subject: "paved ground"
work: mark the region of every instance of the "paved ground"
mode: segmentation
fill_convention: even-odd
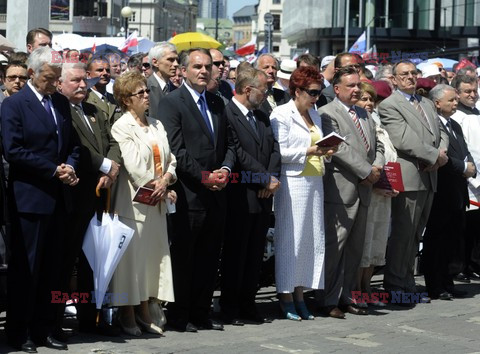
[[[272,289],[263,289],[258,299],[262,311],[277,319],[272,323],[261,325],[247,325],[243,327],[226,326],[224,332],[212,331],[204,331],[197,333],[188,333],[166,332],[165,337],[160,338],[150,335],[134,338],[124,336],[114,339],[77,334],[69,342],[69,353],[121,354],[130,353],[279,353],[417,353],[480,353],[480,282],[473,282],[469,284],[458,284],[458,289],[469,291],[468,297],[451,301],[436,300],[429,304],[419,304],[413,309],[405,309],[392,304],[384,309],[370,311],[370,316],[361,316],[347,315],[346,320],[318,317],[313,321],[296,322],[280,319],[277,302]],[[4,345],[3,331],[0,331],[0,353],[10,353],[10,349]],[[57,353],[59,352],[40,347],[38,353]],[[419,276],[417,284],[423,285],[423,279]]]

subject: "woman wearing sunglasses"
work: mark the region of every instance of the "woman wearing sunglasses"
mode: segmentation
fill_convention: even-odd
[[[125,113],[112,125],[112,135],[119,144],[123,161],[116,187],[116,193],[113,208],[118,214],[122,222],[135,230],[134,235],[113,276],[111,290],[113,294],[124,294],[124,296],[115,296],[113,305],[120,307],[118,321],[124,332],[130,335],[139,336],[144,331],[155,334],[163,334],[154,312],[151,314],[148,302],[151,297],[172,303],[174,299],[171,266],[166,223],[166,199],[176,203],[176,193],[167,189],[176,179],[175,169],[176,160],[169,147],[166,133],[160,121],[146,116],[146,111],[149,106],[148,91],[145,77],[137,72],[127,72],[116,79],[114,86],[114,97]],[[145,187],[153,190],[150,196],[146,196],[141,202],[133,200],[139,187]]]
[[[314,319],[305,304],[303,296],[304,288],[313,289],[324,289],[324,270],[325,244],[323,210],[323,188],[322,177],[324,173],[324,161],[337,151],[337,146],[327,147],[320,147],[314,143],[323,137],[321,119],[315,109],[315,104],[321,92],[322,77],[318,70],[312,67],[300,67],[293,72],[290,78],[289,88],[292,99],[287,103],[274,109],[270,117],[275,137],[278,141],[282,160],[282,165],[280,179],[282,187],[275,196],[275,258],[276,286],[282,312],[287,319],[298,321]]]

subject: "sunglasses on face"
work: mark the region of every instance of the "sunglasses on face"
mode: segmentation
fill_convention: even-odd
[[[150,93],[150,89],[144,89],[146,90],[141,90],[135,93],[129,95],[129,97],[136,96],[142,96],[146,93],[148,94]]]
[[[310,96],[313,97],[317,97],[321,95],[321,90],[311,90],[303,88],[300,89],[305,92]]]
[[[150,69],[151,66],[150,63],[142,63],[142,67],[145,69]]]
[[[225,61],[213,61],[213,64],[218,67],[221,65],[225,65]]]

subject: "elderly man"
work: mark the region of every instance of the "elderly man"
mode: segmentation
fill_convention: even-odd
[[[40,47],[52,47],[52,40],[53,36],[51,32],[44,28],[37,28],[30,30],[27,34],[26,38],[26,42],[27,52],[30,54],[36,49]]]
[[[246,172],[261,174],[267,179],[257,183],[232,183],[227,186],[228,205],[227,220],[228,230],[224,236],[221,273],[222,277],[220,305],[224,322],[234,325],[243,325],[243,319],[262,324],[269,321],[258,312],[255,303],[255,297],[257,292],[265,245],[265,240],[269,224],[273,195],[280,186],[278,179],[281,161],[278,143],[275,141],[269,119],[259,108],[266,96],[267,78],[263,72],[251,68],[239,74],[236,84],[236,95],[226,107],[226,115],[231,126],[234,139],[237,144],[237,162],[232,172],[241,175]]]
[[[268,93],[267,100],[265,100],[260,108],[263,112],[269,116],[273,109],[277,106],[286,103],[290,100],[289,94],[280,89],[274,88],[273,86],[277,80],[277,74],[279,67],[277,59],[271,54],[265,53],[258,57],[254,64],[254,68],[263,71],[267,76]]]
[[[392,200],[392,231],[388,241],[384,282],[384,286],[387,291],[393,291],[397,293],[416,293],[414,274],[414,266],[420,240],[429,215],[433,199],[433,195],[437,187],[437,169],[447,163],[448,157],[446,153],[448,145],[448,136],[439,121],[435,107],[431,101],[415,94],[417,78],[417,70],[414,64],[408,61],[400,61],[394,65],[393,72],[394,80],[397,90],[380,104],[378,110],[381,121],[388,133],[398,155],[397,162],[400,162],[405,191]],[[403,306],[412,307],[415,303],[404,303]]]
[[[10,164],[9,184],[11,200],[11,210],[15,218],[12,233],[11,260],[8,271],[8,302],[6,331],[9,343],[17,349],[27,352],[36,352],[36,344],[42,344],[55,349],[67,349],[67,345],[54,338],[55,318],[59,304],[52,301],[52,291],[58,291],[61,287],[61,277],[63,246],[69,228],[66,222],[69,214],[73,209],[71,187],[79,183],[75,172],[78,167],[80,149],[72,126],[70,107],[67,99],[55,91],[61,72],[61,64],[54,61],[54,52],[48,46],[34,50],[27,61],[30,79],[24,89],[3,101],[1,115],[2,137],[5,158]]]
[[[451,118],[457,107],[457,95],[454,88],[444,84],[433,87],[428,96],[434,103],[441,123],[448,135],[449,139],[448,155],[449,159],[447,164],[438,170],[438,183],[426,229],[424,234],[422,256],[422,267],[429,296],[433,299],[450,300],[454,297],[463,297],[466,292],[455,289],[453,279],[454,272],[457,264],[462,264],[464,259],[463,248],[463,235],[465,231],[466,208],[469,204],[467,185],[467,179],[476,175],[476,168],[463,136],[462,130],[459,124]]]
[[[177,175],[179,179],[175,186],[178,197],[175,213],[171,215],[171,226],[169,233],[175,298],[175,302],[169,304],[168,323],[175,329],[182,331],[196,332],[198,328],[222,330],[224,326],[210,319],[210,310],[222,238],[224,234],[226,207],[226,195],[224,190],[229,174],[235,162],[235,149],[224,114],[225,108],[221,99],[205,90],[211,76],[212,68],[212,57],[206,49],[196,48],[184,52],[181,61],[181,68],[185,81],[182,86],[165,97],[160,103],[161,116],[159,117],[166,130],[171,149],[177,160]]]
[[[322,120],[322,127],[324,135],[334,132],[347,137],[346,142],[339,145],[339,150],[332,158],[331,163],[325,164],[324,188],[325,198],[325,237],[326,241],[325,288],[322,311],[325,315],[336,318],[344,318],[345,311],[357,315],[366,315],[369,311],[353,306],[351,292],[355,286],[357,271],[361,261],[367,217],[367,212],[371,197],[372,185],[377,182],[384,164],[383,145],[376,138],[375,125],[368,111],[354,105],[360,100],[360,77],[356,69],[352,67],[338,69],[331,84],[337,97],[332,102],[319,109]]]
[[[175,46],[168,42],[160,42],[150,49],[148,56],[151,65],[153,69],[153,75],[150,76],[147,81],[147,85],[150,90],[149,99],[150,103],[149,108],[149,115],[154,118],[161,119],[161,114],[162,112],[159,108],[159,101],[171,91],[170,86],[170,78],[175,76],[177,69],[179,65],[178,60],[178,55]]]
[[[111,137],[109,129],[102,116],[102,112],[94,105],[84,102],[87,92],[85,64],[81,63],[64,63],[58,89],[70,102],[73,126],[80,139],[81,147],[81,158],[78,172],[80,179],[78,186],[74,189],[75,209],[71,225],[72,235],[67,239],[68,243],[64,255],[63,278],[64,284],[63,291],[70,292],[68,287],[76,258],[80,255],[80,264],[77,275],[79,292],[91,292],[93,288],[93,276],[87,261],[81,252],[84,237],[88,224],[96,212],[102,212],[105,206],[105,195],[101,198],[97,198],[95,190],[109,187],[116,179],[119,172],[119,165],[121,158],[118,143]],[[90,302],[86,305],[80,304],[77,315],[80,330],[107,334],[113,332],[104,322],[99,327],[95,326],[96,313],[94,304]],[[61,327],[61,320],[58,325]]]
[[[480,132],[480,111],[475,107],[479,97],[476,78],[465,75],[461,75],[455,77],[452,83],[458,95],[459,101],[457,110],[451,117],[460,124],[469,150],[475,160],[477,171],[480,169],[480,140],[478,139]],[[466,214],[465,252],[465,266],[461,273],[457,275],[455,279],[464,282],[470,282],[470,278],[478,279],[480,271],[480,260],[478,255],[480,254],[480,239],[478,236],[478,226],[480,222],[480,209],[471,204]],[[480,175],[468,179],[469,199],[476,202],[480,202]]]
[[[115,53],[110,53],[105,55],[109,62],[110,70],[110,75],[111,79],[106,88],[107,92],[113,95],[113,84],[117,77],[121,75],[121,58],[119,54]]]
[[[113,95],[107,92],[106,89],[111,77],[110,72],[110,65],[107,58],[100,56],[93,56],[87,63],[86,71],[87,73],[87,78],[92,79],[98,78],[94,86],[88,90],[86,102],[96,105],[104,114],[104,118],[108,125],[112,126],[115,121],[122,115],[121,109],[117,105]]]

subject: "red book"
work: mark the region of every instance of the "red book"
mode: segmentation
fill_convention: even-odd
[[[345,137],[342,137],[335,132],[331,132],[331,133],[319,140],[315,142],[315,144],[320,146],[321,147],[330,147],[335,146],[345,141]]]
[[[144,186],[138,188],[134,197],[133,200],[134,201],[145,204],[153,206],[155,206],[158,202],[151,200],[151,196],[154,191],[153,189]]]
[[[393,190],[394,189],[400,192],[404,192],[404,188],[400,163],[396,162],[389,162],[385,164],[378,182],[374,184],[373,188],[377,188],[389,190]]]

